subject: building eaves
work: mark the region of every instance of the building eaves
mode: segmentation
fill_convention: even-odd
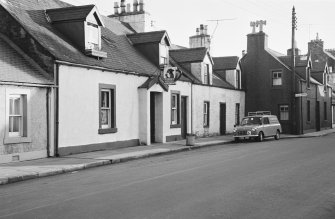
[[[167,35],[166,31],[155,31],[151,32],[137,33],[131,34],[127,34],[128,39],[135,45],[139,44],[152,43],[159,43],[162,41],[163,37],[167,36]]]

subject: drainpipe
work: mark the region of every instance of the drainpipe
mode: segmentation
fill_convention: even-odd
[[[57,157],[59,157],[58,149],[59,147],[59,125],[59,87],[58,89],[59,81],[59,66],[56,62],[54,65],[54,79],[55,85],[58,87],[55,87],[55,92],[54,96],[55,100],[54,99],[55,104],[54,109],[55,107],[55,117],[54,122],[55,120],[54,137],[54,155]]]
[[[191,84],[191,134],[195,134],[193,132],[193,82],[195,81],[192,81]]]
[[[49,96],[51,88],[47,88],[46,97],[46,110],[47,126],[47,157],[50,157],[50,142],[49,144],[50,138],[50,129],[49,124],[50,126],[50,120],[49,115],[50,117],[49,108],[50,110],[49,100]]]

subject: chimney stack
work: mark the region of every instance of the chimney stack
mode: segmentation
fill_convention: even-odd
[[[126,11],[126,9],[125,0],[121,0],[121,13],[125,13]]]
[[[126,12],[127,10],[127,13],[131,12],[131,6],[129,2],[127,5]]]
[[[114,14],[117,14],[115,15],[119,14],[119,6],[118,2],[114,2]]]
[[[144,12],[144,4],[143,0],[140,0],[139,5],[139,10],[140,12]]]
[[[133,7],[133,12],[137,12],[138,10],[138,3],[139,5],[138,0],[134,0]]]

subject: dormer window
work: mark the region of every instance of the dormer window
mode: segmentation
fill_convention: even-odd
[[[163,44],[159,44],[159,53],[160,57],[159,64],[162,65],[167,65],[168,63],[168,48],[167,46]]]
[[[86,30],[86,42],[87,44],[86,49],[93,49],[100,50],[101,48],[101,35],[99,26],[95,24],[88,22],[87,21]]]
[[[46,10],[47,20],[52,23],[52,25],[66,37],[84,53],[89,56],[97,58],[106,58],[108,53],[101,51],[101,27],[104,26],[102,18],[99,13],[95,5],[86,5],[82,6],[77,6],[61,8],[51,9]]]

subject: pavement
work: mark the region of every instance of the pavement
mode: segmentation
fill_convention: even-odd
[[[114,164],[154,156],[191,150],[197,149],[210,146],[228,144],[233,141],[233,137],[230,135],[225,135],[223,136],[219,136],[203,138],[196,138],[194,146],[186,146],[186,142],[185,140],[166,143],[160,143],[147,146],[140,146],[111,150],[98,151],[94,152],[78,154],[60,157],[48,158],[18,162],[13,162],[5,164],[0,164],[0,185],[12,183],[26,180],[72,172],[95,167]],[[304,135],[290,135],[282,134],[281,139],[296,138],[302,138],[319,137],[333,133],[335,133],[335,129],[329,129],[321,131],[303,134]]]

